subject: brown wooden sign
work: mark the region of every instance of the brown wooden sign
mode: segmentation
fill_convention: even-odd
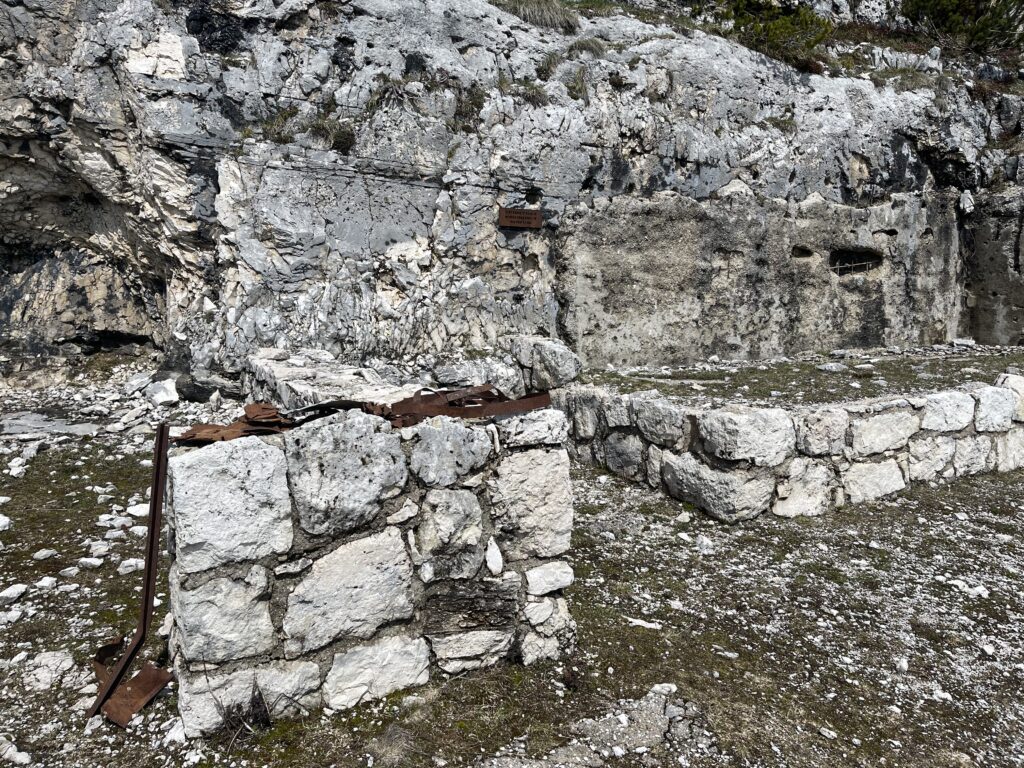
[[[537,209],[509,208],[499,207],[498,223],[499,227],[526,229],[540,229],[543,224],[543,214],[541,210]]]

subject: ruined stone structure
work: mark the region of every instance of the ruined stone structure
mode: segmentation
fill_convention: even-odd
[[[919,395],[785,409],[729,405],[718,408],[694,408],[652,392],[618,395],[594,386],[572,386],[557,393],[557,403],[571,417],[574,457],[607,468],[619,476],[658,488],[728,523],[749,519],[769,510],[782,517],[816,516],[847,503],[859,503],[891,495],[918,481],[947,480],[991,471],[1008,472],[1024,466],[1024,377],[1003,373],[993,386],[970,382],[959,389]]]
[[[573,569],[562,557],[569,550],[573,515],[564,414],[547,408],[482,426],[440,416],[398,431],[378,417],[358,411],[342,412],[274,437],[249,437],[176,453],[170,461],[170,593],[174,624],[171,642],[179,688],[179,706],[187,733],[198,734],[217,728],[231,711],[248,711],[256,691],[274,717],[292,716],[325,706],[337,710],[427,682],[432,676],[479,668],[510,657],[526,662],[558,657],[574,646],[576,629],[560,591],[573,582]]]

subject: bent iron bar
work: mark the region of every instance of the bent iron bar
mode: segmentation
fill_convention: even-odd
[[[169,426],[165,423],[158,427],[155,441],[146,556],[140,618],[135,634],[121,658],[113,661],[123,642],[123,638],[102,647],[97,651],[93,664],[100,687],[99,694],[85,716],[89,719],[101,711],[109,720],[125,728],[132,718],[169,683],[173,676],[166,670],[146,661],[139,673],[122,685],[122,681],[142,647],[151,626],[155,593],[164,495],[166,483],[169,439]]]

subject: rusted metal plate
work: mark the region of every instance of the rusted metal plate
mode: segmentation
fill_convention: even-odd
[[[499,227],[526,229],[540,229],[543,225],[543,212],[537,209],[509,208],[499,207],[498,223]]]
[[[156,696],[173,678],[170,672],[147,661],[139,672],[128,681],[121,684],[102,706],[102,712],[110,720],[123,728],[127,727],[132,718]]]

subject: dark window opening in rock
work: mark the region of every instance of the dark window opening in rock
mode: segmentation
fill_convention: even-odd
[[[539,204],[543,198],[543,191],[537,187],[530,187],[525,193],[525,198],[528,204]]]
[[[804,246],[798,245],[794,245],[791,252],[792,258],[801,259],[811,258],[814,254],[812,250]]]
[[[842,248],[831,251],[828,266],[831,271],[840,276],[849,274],[869,272],[876,269],[882,265],[883,258],[881,252],[865,248]]]

